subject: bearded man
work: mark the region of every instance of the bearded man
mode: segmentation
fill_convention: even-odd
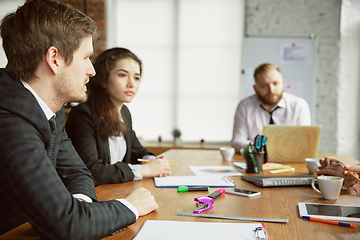
[[[269,124],[284,125],[303,125],[301,126],[311,125],[311,119],[309,106],[305,100],[291,94],[284,92],[284,80],[278,67],[274,64],[268,63],[264,63],[256,68],[254,72],[255,85],[253,85],[255,92],[255,94],[244,99],[240,102],[236,110],[233,133],[233,137],[231,143],[238,153],[249,140],[253,140],[257,134],[261,134],[264,126]]]

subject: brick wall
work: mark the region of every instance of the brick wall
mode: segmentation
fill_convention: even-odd
[[[87,7],[86,11],[87,15],[93,19],[96,23],[97,27],[99,31],[99,37],[94,47],[95,54],[91,57],[94,58],[101,52],[107,48],[106,43],[106,0],[87,0]],[[85,12],[84,5],[84,0],[60,0],[58,1],[69,5],[80,10],[80,11]]]

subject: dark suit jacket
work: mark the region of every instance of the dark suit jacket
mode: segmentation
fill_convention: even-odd
[[[0,69],[0,194],[0,234],[5,232],[27,221],[32,225],[43,238],[48,239],[98,239],[108,235],[135,222],[135,215],[125,206],[116,200],[99,203],[96,198],[94,187],[94,180],[72,145],[64,129],[64,109],[56,113],[57,129],[57,164],[55,169],[50,158],[51,146],[49,125],[44,113],[35,98],[21,83],[10,78],[4,70]],[[78,193],[85,194],[93,199],[95,203],[87,203],[78,201],[71,195]]]
[[[96,124],[94,120],[88,103],[84,103],[74,107],[73,107],[66,122],[66,131],[74,146],[81,158],[89,169],[96,180],[96,184],[123,183],[134,179],[134,175],[127,163],[138,164],[140,163],[136,160],[150,153],[141,145],[132,128],[132,122],[131,115],[127,107],[124,104],[121,110],[121,114],[126,125],[126,133],[125,138],[127,147],[126,154],[122,162],[111,165],[110,158],[110,154],[108,138],[100,135],[96,128]]]

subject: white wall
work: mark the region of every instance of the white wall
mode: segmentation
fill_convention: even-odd
[[[246,0],[245,29],[246,34],[316,34],[318,40],[316,86],[316,112],[315,121],[323,126],[319,149],[320,153],[343,153],[359,159],[359,128],[357,123],[359,119],[358,107],[359,97],[359,38],[359,26],[360,2],[356,0],[281,0]],[[340,28],[340,13],[343,5],[343,15],[341,19],[341,32]]]
[[[0,19],[1,19],[9,12],[11,12],[17,9],[18,6],[22,5],[25,1],[23,0],[0,0]],[[0,52],[0,68],[4,68],[6,66],[7,62],[7,60],[4,52],[2,46],[2,40],[0,37],[0,45],[1,43]]]
[[[340,69],[339,73],[338,102],[338,113],[337,117],[338,125],[338,140],[337,138],[338,152],[341,154],[347,154],[360,159],[359,138],[360,128],[359,126],[360,110],[359,106],[360,100],[359,94],[360,90],[360,41],[360,0],[343,0],[341,9],[340,32]]]

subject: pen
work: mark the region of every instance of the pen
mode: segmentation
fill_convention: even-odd
[[[345,169],[345,166],[342,166],[342,168],[349,172],[352,176],[360,182],[360,179],[353,173],[352,172]]]
[[[179,186],[177,189],[178,192],[182,192],[195,191],[209,191],[210,189],[210,188],[205,186],[203,187],[191,187],[183,186]]]
[[[352,227],[357,227],[356,225],[342,222],[339,222],[331,220],[316,218],[308,216],[301,216],[302,218],[314,221],[325,223],[337,225],[341,226]]]
[[[142,159],[137,159],[138,161],[143,162],[149,162],[152,160]],[[177,164],[175,163],[168,163],[172,166],[177,166]]]
[[[214,199],[215,199],[220,196],[223,195],[224,195],[225,191],[225,189],[219,189],[215,191],[208,195],[207,197]]]
[[[288,168],[286,169],[272,170],[269,172],[273,174],[281,173],[290,172],[295,170],[295,168]]]

